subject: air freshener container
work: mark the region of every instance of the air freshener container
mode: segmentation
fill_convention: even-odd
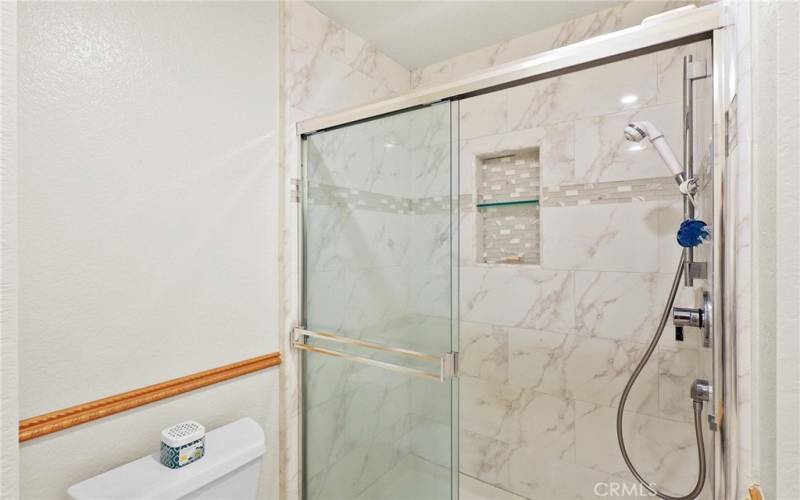
[[[170,468],[175,469],[180,468],[193,462],[204,456],[205,432],[205,428],[200,424],[193,421],[186,421],[164,429],[161,433],[161,443],[160,460],[162,464]]]

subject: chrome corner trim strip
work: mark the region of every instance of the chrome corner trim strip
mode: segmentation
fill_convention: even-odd
[[[294,337],[295,345],[299,342],[304,343],[304,337],[316,338],[349,345],[410,357],[433,363],[442,363],[442,357],[402,348],[390,346],[345,336],[337,335],[329,333],[312,331],[301,328],[294,328]]]
[[[302,135],[408,109],[516,83],[550,73],[623,55],[640,50],[711,32],[724,26],[722,2],[718,2],[661,20],[656,20],[544,52],[534,56],[494,67],[487,70],[475,73],[453,82],[421,88],[403,95],[300,122],[297,126],[298,133]]]
[[[726,147],[727,110],[732,99],[730,82],[735,76],[730,61],[733,49],[730,29],[722,28],[714,31],[712,40],[713,58],[713,159],[714,183],[713,291],[713,308],[715,316],[713,327],[714,370],[713,391],[714,412],[718,429],[714,441],[714,499],[737,500],[738,480],[738,387],[736,358],[737,340],[735,277],[736,266],[735,243],[735,175],[728,160]]]

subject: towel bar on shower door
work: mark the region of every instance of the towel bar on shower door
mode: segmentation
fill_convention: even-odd
[[[332,356],[367,365],[431,380],[442,382],[455,376],[455,353],[449,352],[441,356],[436,356],[415,351],[328,333],[312,331],[296,327],[293,331],[293,344],[295,348],[311,352]],[[312,345],[305,341],[309,338],[315,338],[393,354],[415,359],[438,365],[438,371],[427,371],[382,361]]]

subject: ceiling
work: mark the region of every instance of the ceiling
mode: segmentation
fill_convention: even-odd
[[[512,1],[496,0],[468,1],[396,1],[310,0],[313,6],[345,28],[359,35],[408,69],[414,69],[538,30],[615,5],[621,0],[559,0]]]

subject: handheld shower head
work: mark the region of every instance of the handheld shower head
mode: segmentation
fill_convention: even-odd
[[[624,129],[625,138],[629,141],[634,142],[639,142],[645,138],[648,138],[675,178],[676,182],[680,185],[684,182],[683,168],[665,138],[662,132],[654,126],[651,122],[646,121],[630,122]]]

